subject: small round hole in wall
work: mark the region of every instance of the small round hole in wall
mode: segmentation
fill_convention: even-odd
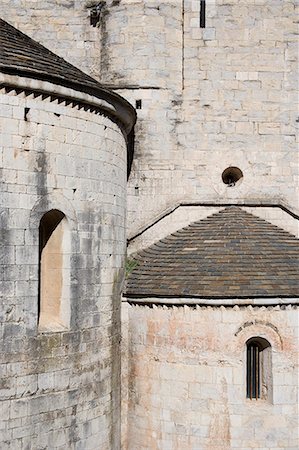
[[[232,187],[236,185],[243,177],[243,174],[241,170],[237,167],[229,167],[225,169],[222,174],[222,179],[223,183],[227,185],[228,187]]]

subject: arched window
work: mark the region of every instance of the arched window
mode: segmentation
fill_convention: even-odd
[[[39,328],[42,331],[60,331],[68,328],[70,323],[70,234],[67,220],[64,214],[58,210],[50,210],[41,218],[39,229]]]
[[[246,344],[246,396],[250,399],[265,399],[270,400],[272,397],[272,364],[271,345],[265,338],[255,337],[248,340]]]

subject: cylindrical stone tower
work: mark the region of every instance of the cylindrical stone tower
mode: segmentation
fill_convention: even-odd
[[[1,449],[119,449],[120,435],[120,300],[126,243],[125,225],[127,165],[127,136],[135,120],[134,109],[121,97],[101,88],[97,82],[2,20],[0,24],[1,56],[0,68],[1,104],[1,202],[0,209],[1,231],[1,388],[0,392],[1,424]]]

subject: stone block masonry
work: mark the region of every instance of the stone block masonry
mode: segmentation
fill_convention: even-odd
[[[293,0],[247,2],[231,1],[206,2],[206,28],[199,28],[199,1],[175,1],[164,2],[135,0],[107,1],[98,27],[90,27],[88,2],[26,2],[2,2],[0,8],[6,16],[8,11],[11,22],[102,82],[115,88],[133,104],[141,99],[136,129],[135,158],[128,187],[128,221],[129,235],[133,235],[163,211],[182,201],[247,203],[266,204],[270,201],[282,204],[298,214],[298,167],[296,151],[296,93],[297,89],[296,4]],[[244,175],[243,182],[232,188],[223,184],[221,174],[229,166],[239,167]]]
[[[123,327],[130,330],[123,347],[128,349],[129,361],[127,374],[128,398],[124,398],[124,407],[128,408],[128,435],[127,448],[131,450],[165,449],[204,450],[282,449],[295,450],[298,442],[297,425],[298,353],[298,311],[295,306],[193,306],[162,306],[130,305],[126,303],[123,309]],[[272,357],[273,397],[268,400],[251,400],[246,397],[246,341],[253,336],[261,336],[271,343]]]
[[[147,299],[153,307],[123,302],[122,346],[123,359],[120,379],[120,295],[125,253],[125,217],[127,208],[129,238],[138,235],[129,250],[135,252],[188,224],[222,208],[224,204],[236,204],[294,234],[298,234],[298,164],[296,144],[297,38],[296,32],[297,4],[294,0],[212,0],[206,2],[206,27],[200,28],[200,0],[106,0],[96,27],[91,26],[88,7],[100,2],[60,0],[2,0],[0,7],[1,16],[105,85],[114,89],[138,107],[138,120],[135,129],[135,154],[127,189],[129,206],[125,205],[126,158],[125,139],[118,126],[104,115],[95,115],[78,107],[14,92],[4,92],[1,110],[1,183],[0,216],[2,250],[0,254],[1,328],[2,344],[0,421],[1,449],[130,450],[297,450],[298,328],[298,311],[295,306],[276,299],[264,306],[251,298],[247,304],[230,299],[222,306],[154,306],[155,299]],[[72,244],[70,296],[72,306],[70,327],[59,333],[40,333],[38,329],[38,226],[41,216],[53,207],[64,212],[70,224]],[[246,398],[245,369],[245,346],[248,339],[258,336],[271,343],[273,396],[253,401]],[[232,166],[241,170],[244,176],[236,182],[225,184],[222,180],[222,171]],[[120,441],[120,384],[122,388],[122,445]]]
[[[296,152],[296,69],[295,1],[258,2],[220,1],[206,3],[206,28],[199,28],[199,1],[184,1],[184,9],[181,2],[135,2],[123,1],[111,11],[111,23],[107,22],[107,43],[110,53],[110,71],[119,75],[118,84],[129,87],[119,91],[133,103],[138,99],[142,99],[142,109],[137,110],[138,116],[136,131],[136,156],[128,188],[128,217],[129,235],[133,234],[175,204],[185,201],[219,203],[223,202],[267,204],[271,201],[285,205],[298,214],[298,168]],[[231,188],[223,184],[221,174],[229,166],[240,167],[244,176],[242,182]],[[116,26],[120,17],[127,22],[125,27]],[[116,44],[117,29],[124,39]]]

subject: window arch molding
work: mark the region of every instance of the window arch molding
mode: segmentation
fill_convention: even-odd
[[[53,193],[42,196],[33,206],[30,213],[29,222],[29,226],[31,230],[38,230],[40,221],[44,214],[53,209],[56,209],[63,212],[67,218],[71,230],[76,231],[78,226],[78,222],[76,213],[71,201],[64,196],[60,193],[53,192]]]
[[[283,351],[283,341],[281,336],[278,330],[274,325],[269,322],[259,320],[255,320],[251,322],[244,322],[238,329],[235,333],[236,342],[237,348],[239,348],[242,353],[244,345],[251,337],[257,336],[266,340],[269,342],[274,352],[275,351]]]
[[[72,202],[59,192],[54,192],[40,197],[31,210],[29,217],[29,232],[31,236],[30,238],[34,243],[32,250],[36,255],[36,301],[29,306],[32,316],[32,323],[34,327],[38,326],[39,331],[42,332],[58,331],[64,329],[68,329],[70,326],[70,312],[69,314],[69,318],[63,326],[61,327],[49,322],[47,327],[42,326],[42,321],[40,321],[41,305],[40,290],[41,286],[40,271],[40,242],[39,229],[41,220],[46,213],[52,210],[57,210],[63,213],[67,221],[67,231],[70,250],[69,259],[71,258],[71,254],[74,255],[78,253],[79,246],[78,227],[77,217]],[[71,291],[70,282],[69,284],[69,295]],[[73,306],[69,304],[69,309],[73,308]],[[66,274],[66,278],[70,275]]]
[[[247,343],[253,342],[251,341],[255,339],[259,342],[266,342],[270,345],[271,351],[271,358],[270,362],[271,366],[271,370],[269,374],[271,378],[268,380],[267,385],[261,386],[261,396],[257,400],[263,400],[272,403],[273,399],[273,371],[275,368],[275,356],[276,352],[281,352],[283,349],[283,340],[276,326],[269,321],[257,319],[252,319],[254,320],[244,322],[236,331],[234,335],[236,340],[236,345],[240,352],[240,360],[242,361],[243,371],[243,400],[252,401],[248,396],[247,387]]]

